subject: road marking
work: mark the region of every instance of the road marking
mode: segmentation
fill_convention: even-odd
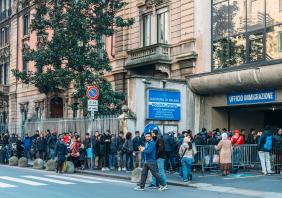
[[[65,181],[53,179],[40,177],[34,176],[20,176],[22,177],[31,179],[43,181],[53,183],[65,185],[67,185],[76,184],[74,183]]]
[[[225,178],[222,179],[226,180],[239,179],[253,178],[261,177],[264,175],[258,175],[254,176],[246,176],[240,177],[242,176],[235,177],[229,178],[231,177]]]
[[[10,177],[6,176],[1,176],[0,179],[6,180],[19,183],[25,184],[33,186],[43,186],[47,185],[47,184],[36,182],[23,179]]]
[[[268,192],[252,190],[239,188],[227,187],[223,186],[219,186],[209,185],[211,186],[207,186],[198,188],[199,190],[217,192],[232,194],[235,194],[245,196],[257,197],[262,198],[268,197],[275,198],[280,198],[282,197],[282,193],[272,192]]]
[[[0,188],[11,188],[16,187],[16,186],[4,183],[0,182]]]
[[[89,183],[94,184],[101,183],[103,182],[89,180],[76,178],[71,177],[67,176],[51,175],[47,175],[45,176],[50,177],[60,179],[79,182],[85,183]]]
[[[134,184],[130,182],[117,180],[104,178],[96,177],[87,176],[81,175],[70,175],[73,177],[88,179],[93,180],[103,181],[107,182],[116,183],[131,184]]]

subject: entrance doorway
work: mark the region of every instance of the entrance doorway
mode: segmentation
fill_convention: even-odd
[[[50,109],[51,115],[50,113],[51,118],[62,118],[63,116],[63,99],[59,97],[53,97],[55,98],[51,99],[50,104]]]
[[[239,129],[246,129],[247,131],[253,128],[259,130],[263,130],[265,126],[270,126],[271,129],[275,130],[278,128],[282,128],[282,104],[254,104],[256,105],[251,105],[233,106],[214,108],[212,116],[212,124],[213,128],[218,128],[222,127],[227,128],[230,130]]]
[[[282,128],[282,110],[278,110],[272,109],[274,110],[269,110],[264,112],[264,121],[266,127],[266,125],[276,128]]]

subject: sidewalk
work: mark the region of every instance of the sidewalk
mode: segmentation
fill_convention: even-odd
[[[274,190],[277,189],[279,190],[282,179],[282,175],[262,176],[259,172],[255,171],[246,171],[242,170],[236,174],[232,174],[226,177],[222,177],[220,172],[213,171],[204,173],[206,174],[202,176],[202,173],[198,172],[193,173],[193,181],[190,183],[184,183],[179,175],[179,173],[167,174],[168,181],[168,185],[172,185],[185,187],[200,188],[206,188],[216,186],[233,187],[242,188],[246,188],[256,190],[259,188],[262,189],[269,190],[269,186],[264,185],[267,183],[275,181],[275,184],[270,183]],[[131,172],[107,171],[103,172],[99,170],[76,170],[76,173],[92,175],[104,177],[114,178],[126,180],[131,180]]]

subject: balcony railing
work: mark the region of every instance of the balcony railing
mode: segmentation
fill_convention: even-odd
[[[152,64],[161,63],[169,64],[171,62],[170,51],[170,45],[166,44],[155,44],[153,45],[144,47],[128,51],[128,61],[126,66],[127,68],[143,66]]]

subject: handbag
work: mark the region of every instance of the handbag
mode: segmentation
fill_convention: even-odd
[[[67,161],[65,161],[63,165],[62,171],[65,172],[67,172],[68,166],[67,165]]]
[[[219,162],[219,156],[220,155],[216,154],[214,155],[213,156],[213,161],[212,159],[213,164],[218,164]]]
[[[187,149],[186,147],[182,155],[179,159],[178,162],[178,166],[181,167],[182,167],[182,165],[181,161],[183,158],[187,150]]]

